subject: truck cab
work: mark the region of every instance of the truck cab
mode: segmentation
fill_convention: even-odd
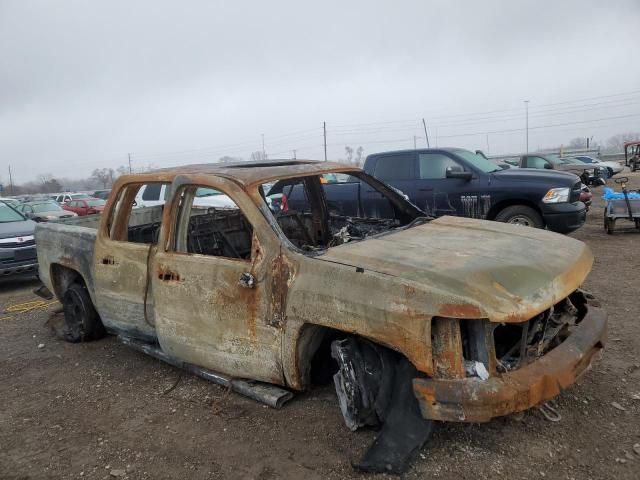
[[[545,228],[561,233],[568,233],[582,226],[586,219],[586,206],[579,200],[581,189],[581,180],[572,173],[553,171],[550,165],[545,168],[540,157],[540,172],[532,169],[502,169],[479,154],[457,148],[442,148],[398,151],[373,154],[367,157],[364,168],[367,173],[397,188],[407,195],[411,201],[428,214],[436,217],[451,215],[502,221],[508,223]],[[526,160],[532,163],[538,161],[532,156]]]

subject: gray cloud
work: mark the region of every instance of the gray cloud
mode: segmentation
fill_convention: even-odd
[[[94,167],[123,165],[130,151],[137,166],[213,160],[225,154],[245,156],[261,147],[260,134],[264,133],[268,153],[287,157],[294,148],[300,157],[321,158],[321,123],[328,122],[330,157],[342,156],[345,144],[363,145],[366,152],[411,146],[413,135],[424,136],[419,119],[426,116],[433,138],[437,132],[441,143],[486,149],[485,132],[523,128],[523,99],[531,99],[531,126],[609,119],[530,131],[532,148],[556,144],[581,134],[603,138],[619,131],[640,130],[640,65],[632,58],[640,19],[640,4],[632,0],[615,2],[577,1],[553,2],[457,2],[415,1],[383,2],[217,2],[209,1],[47,2],[0,2],[0,157],[5,165],[11,162],[19,182],[33,178],[39,172],[78,177],[88,174]],[[523,149],[522,131],[489,134],[492,153],[516,151]],[[597,104],[597,97],[633,91],[628,96],[608,97],[590,109],[562,112],[542,105],[583,98],[595,98],[585,104]],[[508,111],[471,117],[442,117],[498,110]],[[362,126],[369,122],[399,122]]]

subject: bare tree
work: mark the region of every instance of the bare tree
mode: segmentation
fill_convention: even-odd
[[[351,164],[352,163],[353,155],[354,151],[353,148],[347,145],[345,148],[346,159],[347,163]]]
[[[611,136],[607,141],[607,150],[613,153],[621,153],[624,149],[624,143],[629,141],[640,140],[640,132],[628,132]]]
[[[243,160],[241,157],[225,156],[227,155],[224,156],[219,158],[218,162],[221,163],[230,163],[242,161]],[[259,152],[260,154],[262,153],[260,152]]]
[[[363,156],[364,152],[364,148],[360,145],[356,150],[355,165],[359,167],[361,167],[364,161]]]
[[[108,185],[112,185],[114,180],[115,175],[115,171],[110,168],[104,168],[100,169],[95,169],[92,173],[90,178],[94,179],[100,183],[105,190]]]

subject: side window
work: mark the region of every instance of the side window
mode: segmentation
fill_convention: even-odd
[[[146,184],[130,184],[125,186],[119,191],[115,205],[112,209],[107,226],[109,238],[113,240],[145,244],[156,244],[160,229],[164,205],[141,208],[135,208],[135,198],[141,187],[145,187],[145,193],[150,187],[159,193],[164,184],[169,189],[170,183],[155,182]]]
[[[386,155],[378,158],[375,167],[374,176],[379,179],[384,181],[403,180],[410,180],[414,178],[413,171],[413,155],[409,154],[399,154],[397,155]]]
[[[527,157],[527,168],[533,168],[542,169],[547,168],[548,163],[544,158],[535,156],[529,156],[531,157]]]
[[[251,259],[253,228],[243,213],[233,200],[222,192],[206,187],[195,185],[190,185],[182,188],[177,193],[180,202],[175,223],[173,244],[170,249],[176,252],[247,260]]]
[[[71,202],[67,202],[67,205],[70,207],[77,207],[77,202],[73,201],[69,201]]]
[[[425,154],[419,154],[419,171],[420,179],[446,179],[446,169],[449,167],[460,166],[459,164],[449,157],[445,155],[437,153],[429,153]]]
[[[160,195],[162,188],[162,184],[149,184],[146,185],[142,195],[142,200],[151,201],[157,201],[160,199]]]

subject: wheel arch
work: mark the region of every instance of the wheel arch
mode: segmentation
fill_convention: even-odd
[[[523,199],[508,199],[497,203],[492,206],[487,214],[486,220],[495,220],[498,213],[508,207],[513,206],[519,205],[526,206],[533,209],[544,219],[541,211],[538,205],[533,202],[529,200]]]
[[[64,295],[70,286],[75,283],[79,283],[86,287],[89,286],[81,273],[74,269],[58,263],[52,263],[50,267],[50,279],[54,292],[53,292],[59,300],[63,299]],[[92,296],[90,291],[89,294]]]
[[[328,366],[326,362],[333,362],[330,351],[330,345],[333,340],[349,336],[366,340],[383,348],[388,349],[403,357],[407,358],[403,353],[389,346],[360,334],[311,323],[304,322],[289,330],[285,335],[285,345],[289,345],[289,351],[285,351],[283,362],[284,372],[287,385],[293,389],[304,390],[316,382],[312,381],[328,372],[321,372],[316,369]]]

